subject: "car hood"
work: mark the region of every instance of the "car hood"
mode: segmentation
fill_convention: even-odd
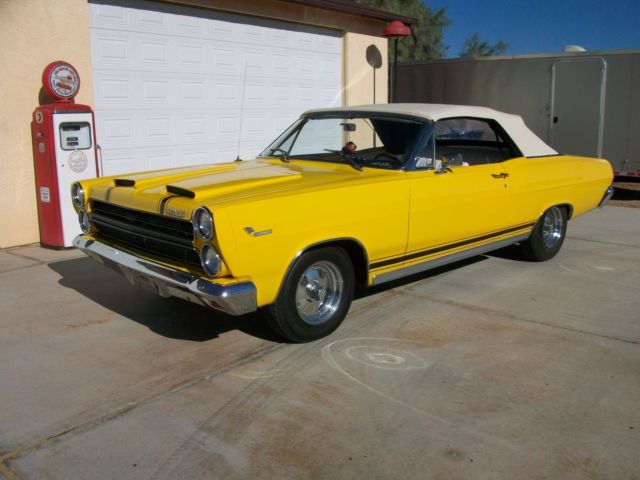
[[[361,172],[347,165],[322,162],[294,161],[288,163],[267,159],[219,164],[213,166],[184,168],[124,175],[110,178],[108,183],[94,188],[91,195],[93,199],[104,200],[129,208],[163,214],[173,204],[180,204],[181,208],[168,213],[174,216],[189,217],[191,212],[184,208],[185,200],[189,199],[192,206],[205,205],[214,208],[221,204],[263,196],[270,197],[293,191],[312,190],[335,184],[372,180],[399,172],[376,169],[365,169]]]

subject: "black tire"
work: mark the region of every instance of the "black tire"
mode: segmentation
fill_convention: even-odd
[[[337,329],[344,319],[352,302],[355,284],[355,277],[352,264],[347,254],[341,248],[324,248],[309,251],[301,255],[287,274],[276,301],[264,309],[270,325],[276,332],[292,342],[305,342],[322,338]]]
[[[564,241],[567,227],[567,212],[566,208],[555,206],[545,211],[536,224],[528,240],[522,243],[522,252],[525,257],[533,261],[545,261],[554,257],[560,249]]]

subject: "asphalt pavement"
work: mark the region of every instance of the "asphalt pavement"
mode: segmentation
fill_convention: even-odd
[[[0,251],[0,478],[12,479],[306,479],[416,478],[423,479],[640,479],[640,209],[605,207],[570,222],[567,240],[557,257],[545,263],[524,262],[511,248],[360,293],[342,327],[328,338],[304,345],[285,344],[271,333],[260,313],[234,319],[176,299],[165,299],[128,285],[127,280],[75,251],[52,251],[33,246]]]

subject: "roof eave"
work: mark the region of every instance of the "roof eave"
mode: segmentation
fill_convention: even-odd
[[[418,21],[416,18],[399,15],[372,7],[355,3],[353,0],[281,0],[285,2],[291,3],[349,14],[362,16],[368,18],[384,21],[389,21],[398,20],[408,25],[415,25]]]

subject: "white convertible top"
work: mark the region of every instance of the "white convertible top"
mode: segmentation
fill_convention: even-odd
[[[433,121],[455,117],[471,117],[485,119],[493,119],[499,123],[518,147],[524,156],[529,157],[552,155],[558,155],[556,151],[549,146],[531,131],[520,116],[497,111],[490,108],[474,106],[435,104],[405,103],[394,103],[392,104],[380,104],[318,109],[310,110],[304,113],[332,113],[351,112],[392,113],[416,116]]]

